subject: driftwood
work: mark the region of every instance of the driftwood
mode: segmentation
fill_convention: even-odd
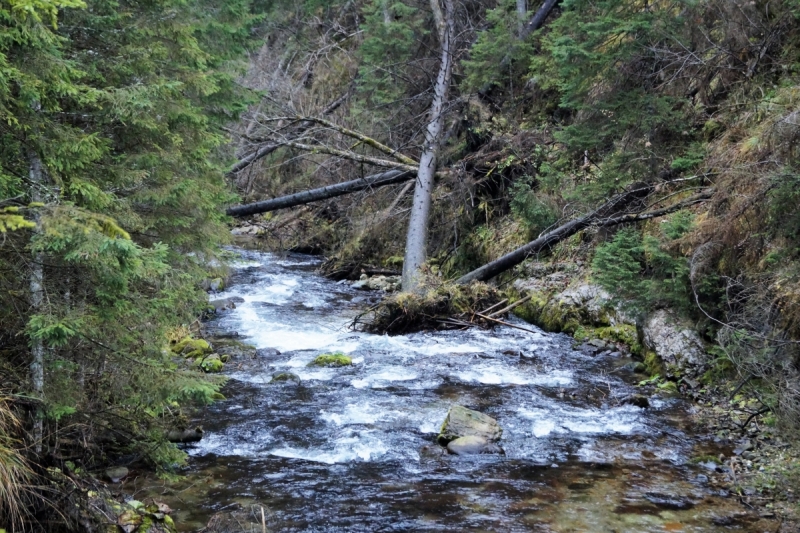
[[[455,283],[464,284],[474,281],[486,281],[507,270],[521,263],[531,255],[542,251],[590,226],[601,226],[605,227],[625,223],[645,220],[665,215],[710,198],[711,190],[704,191],[684,201],[668,207],[648,212],[629,213],[616,215],[621,211],[646,195],[652,190],[652,186],[639,184],[608,202],[592,213],[566,223],[545,234],[523,246],[459,278]]]
[[[412,179],[416,176],[413,171],[393,170],[388,171],[358,179],[306,191],[286,196],[228,208],[226,214],[230,216],[239,217],[282,209],[335,197],[367,189],[404,182]]]

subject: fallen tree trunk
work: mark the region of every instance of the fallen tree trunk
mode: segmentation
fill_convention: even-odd
[[[645,213],[629,213],[616,216],[612,215],[648,193],[652,188],[648,186],[638,186],[616,197],[597,210],[589,214],[562,225],[519,248],[459,278],[455,283],[464,284],[474,281],[486,281],[507,270],[521,263],[531,255],[542,251],[586,228],[593,225],[606,227],[624,223],[645,220],[665,215],[711,197],[711,191],[705,191],[675,205]]]
[[[404,182],[412,179],[416,176],[413,171],[395,170],[385,172],[358,179],[327,186],[277,198],[262,201],[228,208],[225,213],[230,216],[241,217],[296,206],[339,196],[367,189]]]
[[[525,25],[520,33],[520,39],[524,40],[529,35],[541,27],[545,20],[552,10],[561,0],[546,0],[543,4],[535,13],[528,23]]]

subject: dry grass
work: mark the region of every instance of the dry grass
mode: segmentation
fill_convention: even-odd
[[[11,408],[11,404],[8,398],[0,397],[0,525],[4,524],[10,527],[12,531],[22,529],[27,513],[27,504],[30,494],[30,485],[34,476],[33,472],[18,447],[19,443],[15,438],[21,429],[19,420]]]

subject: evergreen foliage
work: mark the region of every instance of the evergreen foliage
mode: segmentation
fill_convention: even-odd
[[[174,358],[165,348],[169,330],[196,320],[207,300],[199,285],[227,232],[220,206],[233,200],[224,180],[227,140],[219,128],[237,118],[253,97],[236,83],[257,17],[252,14],[250,1],[165,0],[156,2],[49,0],[16,0],[0,6],[0,232],[0,375],[0,388],[18,398],[33,397],[31,419],[43,419],[47,428],[40,461],[46,467],[51,446],[64,439],[92,443],[80,451],[87,466],[109,454],[129,453],[163,467],[181,460],[182,454],[164,439],[165,429],[181,423],[181,406],[209,403],[222,382]],[[38,399],[29,378],[32,350],[38,345],[44,352],[44,387]],[[33,272],[41,273],[40,297],[31,294]]]
[[[670,251],[670,245],[687,233],[692,227],[692,214],[680,212],[663,221],[654,233],[642,234],[638,228],[630,227],[618,231],[612,240],[597,247],[592,263],[594,279],[615,297],[620,304],[640,315],[659,307],[671,307],[685,312],[691,309],[692,304],[688,262],[685,258]]]

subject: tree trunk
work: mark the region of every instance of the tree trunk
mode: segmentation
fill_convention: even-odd
[[[459,278],[456,283],[464,284],[474,281],[486,281],[524,261],[531,255],[539,252],[571,236],[595,222],[624,209],[633,202],[644,197],[653,189],[650,185],[636,184],[628,191],[614,198],[593,212],[564,224],[521,247]]]
[[[628,213],[612,217],[611,215],[647,194],[649,187],[638,187],[617,197],[597,210],[585,216],[567,223],[517,249],[459,278],[455,283],[464,284],[474,281],[486,281],[499,274],[517,265],[533,254],[541,251],[559,242],[592,225],[607,227],[620,224],[647,220],[669,214],[712,197],[713,190],[709,189],[671,206],[643,213]]]
[[[339,196],[367,189],[380,187],[414,179],[413,171],[391,170],[386,172],[332,185],[281,197],[233,207],[227,209],[226,214],[230,216],[240,217],[292,207]]]
[[[32,312],[34,314],[41,311],[44,300],[44,277],[43,268],[44,258],[42,253],[33,253],[29,286]],[[44,384],[44,363],[45,349],[41,339],[32,339],[31,350],[31,360],[30,369],[33,395],[41,400],[43,396]],[[40,189],[44,184],[44,170],[41,160],[36,152],[31,149],[28,154],[29,164],[30,198],[32,202],[42,202]],[[34,440],[34,447],[37,454],[41,453],[43,436],[43,414],[39,405],[35,416],[33,436]],[[41,231],[39,215],[35,213],[36,232]]]
[[[525,25],[525,20],[527,13],[527,0],[516,0],[516,8],[519,22],[518,23],[518,34],[521,35],[523,34]]]
[[[445,36],[445,24],[444,17],[443,13],[439,4],[439,0],[429,0],[430,5],[433,15],[434,19],[434,23],[436,27],[439,40],[440,44],[443,43]]]
[[[415,186],[412,208],[409,221],[403,269],[402,284],[404,292],[416,292],[419,288],[419,271],[426,258],[426,252],[428,221],[437,162],[436,154],[441,135],[444,118],[444,108],[450,83],[452,65],[451,42],[454,35],[454,13],[453,0],[444,0],[444,10],[445,26],[441,43],[441,61],[434,92],[426,135]]]
[[[528,23],[524,27],[520,33],[520,39],[525,39],[533,32],[540,28],[543,24],[545,20],[552,10],[561,0],[546,0],[543,4],[535,13]]]

